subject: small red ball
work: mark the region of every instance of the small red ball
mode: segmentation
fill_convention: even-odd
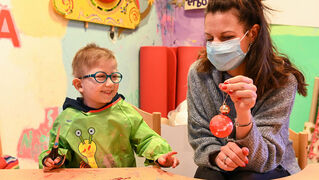
[[[224,138],[230,135],[233,129],[233,124],[230,118],[222,114],[220,114],[213,117],[210,122],[210,129],[213,135],[220,138]]]

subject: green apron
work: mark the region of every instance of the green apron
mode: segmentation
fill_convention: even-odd
[[[148,126],[144,121],[141,115],[129,104],[120,98],[119,100],[99,110],[90,111],[86,113],[70,107],[63,111],[54,122],[53,127],[50,131],[49,149],[53,147],[58,127],[61,126],[59,141],[59,148],[60,154],[66,155],[66,160],[63,167],[70,168],[88,167],[97,168],[124,167],[135,167],[136,163],[134,155],[134,150],[138,156],[146,157],[145,165],[150,165],[162,155],[171,151],[169,144]],[[39,167],[43,168],[42,163],[42,159],[49,153],[48,149],[39,155]]]

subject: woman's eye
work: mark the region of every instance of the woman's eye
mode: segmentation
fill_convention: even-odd
[[[213,38],[209,37],[211,38],[206,38],[206,41],[213,41],[215,39]]]
[[[229,40],[234,38],[234,36],[226,36],[221,38],[222,41]]]

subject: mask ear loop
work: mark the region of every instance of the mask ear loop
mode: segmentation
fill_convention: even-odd
[[[240,40],[240,42],[243,38],[244,40],[244,38],[250,30],[247,30],[246,32]],[[252,44],[253,43],[249,43],[248,49],[246,53],[249,51]]]
[[[244,40],[244,38],[250,30],[247,30],[245,34],[244,34],[240,40],[240,42],[243,38]]]

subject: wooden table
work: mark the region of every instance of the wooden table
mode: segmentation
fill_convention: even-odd
[[[155,167],[142,167],[140,168],[87,168],[83,168],[57,169],[53,170],[49,172],[45,172],[41,169],[20,169],[0,170],[0,179],[7,180],[53,180],[65,180],[63,179],[72,180],[94,180],[141,180],[194,180],[194,178],[185,177],[167,172]]]
[[[301,171],[293,175],[278,179],[279,180],[319,180],[319,163],[315,163],[317,164],[309,164]]]

